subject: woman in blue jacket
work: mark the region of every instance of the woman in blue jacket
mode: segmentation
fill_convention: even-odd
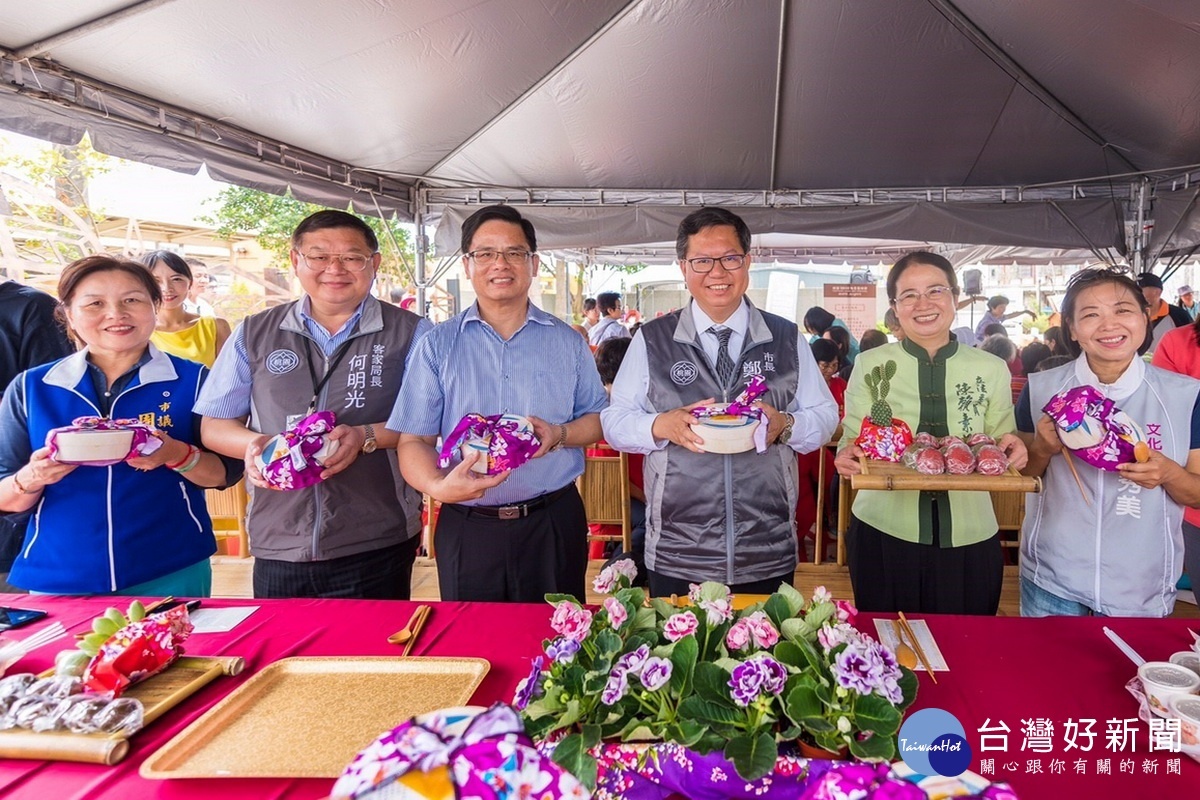
[[[0,417],[0,511],[33,511],[22,549],[12,568],[10,582],[38,593],[208,596],[211,590],[210,556],[215,552],[215,541],[204,498],[204,487],[223,487],[240,477],[241,463],[203,450],[192,408],[207,371],[202,365],[162,353],[149,344],[162,294],[148,269],[135,262],[107,256],[89,256],[73,263],[63,270],[58,287],[60,308],[72,336],[83,348],[69,357],[20,373],[4,395]],[[51,460],[46,434],[82,416],[137,419],[154,425],[163,445],[153,453],[105,467],[70,465]]]

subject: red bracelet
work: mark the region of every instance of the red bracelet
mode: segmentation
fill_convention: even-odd
[[[186,453],[179,461],[173,464],[164,462],[167,467],[172,470],[177,470],[189,461],[193,456],[193,451],[199,451],[194,445],[188,444]]]

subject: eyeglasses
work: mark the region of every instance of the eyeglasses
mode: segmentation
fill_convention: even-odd
[[[708,273],[719,263],[725,271],[734,271],[743,267],[748,254],[738,254],[736,255],[727,255],[719,258],[703,257],[684,259],[685,263],[689,264],[693,271],[697,273]]]
[[[521,249],[510,249],[501,251],[486,249],[473,251],[465,254],[476,266],[489,267],[495,265],[502,256],[506,263],[512,266],[521,266],[527,263],[532,254],[530,251]]]
[[[344,269],[354,272],[363,272],[374,257],[353,253],[323,253],[307,255],[298,251],[297,253],[306,266],[313,271],[319,272],[327,270],[337,261]]]
[[[916,306],[922,298],[934,303],[938,303],[952,298],[955,290],[948,286],[932,286],[924,292],[912,290],[902,293],[892,302],[895,306],[908,309]]]

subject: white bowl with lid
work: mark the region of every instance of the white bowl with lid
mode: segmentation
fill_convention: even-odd
[[[1183,666],[1200,675],[1200,653],[1189,650],[1173,653],[1168,660],[1172,663]]]
[[[124,460],[129,454],[132,447],[134,432],[130,430],[112,430],[83,429],[71,431],[60,431],[55,435],[56,461],[67,464],[79,464],[89,462],[115,462]]]
[[[1152,713],[1160,717],[1168,717],[1168,704],[1172,697],[1194,695],[1200,687],[1200,676],[1186,667],[1175,663],[1150,661],[1143,664],[1138,668],[1138,676],[1142,683]]]
[[[692,430],[703,439],[702,450],[709,453],[730,454],[745,452],[755,448],[754,435],[760,423],[759,419],[725,414],[719,414],[702,418],[691,424]],[[714,404],[713,408],[725,409],[729,404]]]
[[[1170,699],[1168,706],[1170,716],[1180,720],[1181,751],[1194,757],[1200,756],[1200,696],[1192,695],[1178,695]]]

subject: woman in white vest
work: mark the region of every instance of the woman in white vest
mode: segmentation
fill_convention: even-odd
[[[1075,615],[1166,616],[1172,612],[1183,559],[1181,524],[1184,506],[1200,505],[1200,417],[1197,412],[1200,381],[1147,365],[1139,356],[1150,343],[1148,305],[1137,285],[1126,274],[1106,269],[1087,269],[1076,274],[1069,283],[1061,308],[1066,343],[1076,360],[1060,367],[1031,375],[1017,406],[1017,424],[1029,444],[1029,461],[1023,473],[1043,476],[1043,493],[1028,495],[1021,547],[1021,612],[1023,616]],[[1041,411],[1053,395],[1082,384],[1095,387],[1144,428],[1151,449],[1148,462],[1120,464],[1117,471],[1106,471],[1072,458],[1082,486],[1075,481],[1053,422]]]

